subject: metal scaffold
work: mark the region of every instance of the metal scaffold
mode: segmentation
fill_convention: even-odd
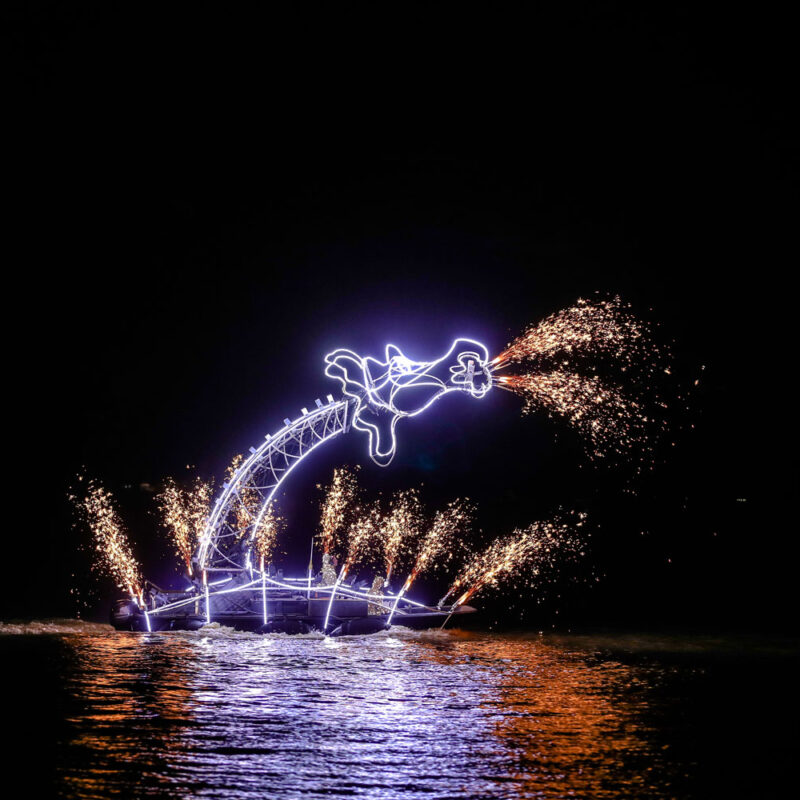
[[[224,486],[205,527],[194,561],[198,574],[209,576],[215,573],[241,572],[250,569],[249,535],[243,535],[239,523],[243,512],[252,516],[253,497],[257,498],[258,511],[250,526],[251,531],[256,529],[282,482],[302,459],[321,444],[348,430],[350,423],[350,409],[354,401],[349,399],[335,401],[329,394],[325,403],[317,399],[315,409],[311,411],[303,408],[301,416],[293,421],[286,418],[284,427],[275,434],[268,435],[259,448],[250,448],[250,454]],[[243,509],[247,497],[247,508]]]

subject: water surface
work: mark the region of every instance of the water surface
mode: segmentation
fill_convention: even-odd
[[[35,766],[23,776],[49,794],[73,798],[160,797],[288,798],[306,796],[361,798],[649,798],[741,796],[747,790],[761,796],[784,788],[798,743],[796,716],[791,712],[798,659],[794,642],[751,638],[640,634],[562,635],[393,631],[369,637],[331,639],[238,633],[214,626],[197,632],[151,634],[117,633],[107,626],[69,621],[0,625],[0,658],[5,676],[6,728],[14,742],[5,755],[12,770],[33,756]]]

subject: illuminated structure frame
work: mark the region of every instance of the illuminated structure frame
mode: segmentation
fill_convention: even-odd
[[[202,576],[206,619],[212,620],[211,596],[232,592],[265,592],[266,584],[296,589],[305,587],[268,578],[262,573],[256,580],[252,556],[253,537],[282,483],[300,461],[319,446],[353,427],[368,434],[372,460],[384,467],[391,461],[396,449],[395,427],[399,418],[416,416],[428,408],[434,401],[448,392],[463,391],[477,398],[483,397],[492,385],[486,346],[469,339],[457,339],[442,358],[427,362],[409,360],[395,345],[387,345],[385,362],[361,357],[349,350],[337,350],[325,357],[326,375],[340,380],[345,398],[338,400],[328,394],[326,403],[316,399],[314,410],[303,409],[296,420],[285,419],[283,428],[271,435],[257,448],[250,448],[250,454],[226,483],[211,512],[193,560],[196,573]],[[260,511],[244,536],[237,523],[244,497],[252,498],[255,492],[259,498]],[[388,446],[383,446],[371,418],[376,415],[387,415],[391,439]],[[401,406],[401,392],[409,389],[423,394],[423,400],[410,408]],[[348,587],[315,587],[314,592],[360,596],[367,596]],[[237,573],[249,573],[250,581],[228,589],[222,587]],[[186,600],[162,606],[149,614],[158,614],[195,601]],[[396,596],[384,596],[380,602],[390,610]],[[310,592],[311,578],[310,571],[306,584]],[[266,623],[266,598],[264,609]]]
[[[318,399],[314,411],[302,408],[300,417],[295,420],[285,419],[283,428],[273,435],[268,435],[258,449],[250,447],[250,455],[239,467],[228,482],[224,484],[222,493],[218,498],[209,517],[194,560],[199,573],[207,575],[219,572],[229,573],[250,570],[252,566],[249,550],[243,560],[235,560],[231,553],[232,545],[243,539],[235,521],[244,495],[256,492],[261,499],[259,515],[250,529],[255,531],[280,485],[294,467],[316,447],[349,429],[349,411],[352,405],[350,400],[335,401],[329,394],[325,405]]]

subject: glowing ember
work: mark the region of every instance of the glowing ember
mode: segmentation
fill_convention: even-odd
[[[408,559],[414,546],[418,541],[423,525],[423,514],[418,492],[415,488],[397,492],[393,495],[388,514],[381,522],[381,529],[386,569],[386,582],[390,580],[393,570],[404,560]]]
[[[212,482],[202,480],[199,476],[189,488],[183,488],[172,478],[166,479],[163,491],[155,497],[162,515],[163,524],[169,532],[178,555],[183,559],[190,575],[192,574],[191,560],[209,513],[213,486]]]
[[[601,301],[579,300],[576,305],[552,315],[510,343],[505,351],[491,362],[494,373],[513,364],[526,364],[524,374],[492,377],[495,385],[521,395],[525,400],[523,414],[543,409],[553,416],[561,416],[585,438],[589,455],[594,458],[612,454],[629,455],[637,451],[644,459],[657,435],[667,425],[661,414],[666,407],[655,392],[658,377],[670,373],[666,363],[668,353],[653,343],[648,326],[630,313],[629,306],[615,298]],[[601,367],[603,378],[597,374]]]
[[[344,467],[334,469],[334,476],[331,484],[326,490],[326,495],[321,505],[320,538],[324,554],[331,553],[338,543],[337,539],[346,528],[349,516],[355,511],[358,505],[359,488],[355,471]]]
[[[84,499],[71,498],[85,518],[93,536],[96,559],[94,568],[108,573],[119,587],[126,591],[143,605],[142,589],[143,581],[139,565],[132,553],[125,529],[116,509],[112,494],[94,481],[90,481]]]
[[[526,528],[496,540],[481,553],[475,555],[462,570],[440,604],[444,602],[457,591],[465,589],[453,606],[455,608],[461,605],[477,592],[487,587],[496,587],[502,582],[513,582],[518,589],[534,584],[544,570],[554,566],[556,561],[576,552],[580,543],[575,530],[584,524],[585,515],[577,514],[574,521],[557,520],[533,523]]]

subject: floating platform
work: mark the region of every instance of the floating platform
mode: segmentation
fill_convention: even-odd
[[[321,592],[312,588],[309,596],[284,590],[268,589],[265,593],[238,598],[228,595],[210,615],[206,614],[204,597],[175,593],[175,597],[168,596],[162,610],[157,606],[144,612],[134,600],[118,600],[110,612],[110,622],[117,630],[138,631],[198,630],[211,621],[237,630],[253,632],[299,634],[324,631],[327,617],[327,632],[330,636],[363,635],[387,629],[391,615],[391,624],[417,630],[441,627],[451,614],[449,607],[443,609],[423,605],[403,598],[398,601],[396,610],[392,616],[387,608],[386,613],[369,613],[371,600],[337,596],[331,604],[329,596],[319,596]],[[469,606],[460,606],[452,612],[452,623],[457,624],[477,610]],[[396,598],[384,596],[384,603],[394,605]],[[266,610],[263,602],[266,594]]]

